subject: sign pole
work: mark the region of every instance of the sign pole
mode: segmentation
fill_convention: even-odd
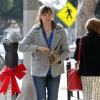
[[[71,100],[72,92],[72,91],[67,90],[68,100]],[[70,61],[68,61],[67,64],[67,71],[70,69],[71,65]],[[68,72],[67,74],[67,85],[68,83]]]

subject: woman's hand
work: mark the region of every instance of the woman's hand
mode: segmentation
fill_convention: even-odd
[[[46,54],[50,51],[49,48],[45,47],[38,47],[37,50],[38,51],[44,54]]]

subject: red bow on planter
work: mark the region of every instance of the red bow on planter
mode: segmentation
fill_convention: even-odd
[[[15,67],[13,68],[15,69],[12,69],[8,67],[5,65],[3,69],[0,74],[0,79],[1,83],[0,84],[1,84],[0,89],[0,93],[2,93],[3,91],[4,95],[7,91],[9,83],[11,80],[11,84],[12,94],[13,96],[16,92],[19,93],[21,92],[19,88],[18,84],[15,77],[19,78],[17,79],[22,79],[23,77],[26,73],[26,71],[25,73],[26,69],[24,65],[22,64],[19,65]]]

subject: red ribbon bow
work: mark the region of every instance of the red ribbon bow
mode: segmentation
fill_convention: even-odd
[[[13,96],[16,92],[19,93],[21,92],[19,88],[18,84],[15,77],[19,78],[17,79],[22,79],[23,77],[26,73],[26,71],[25,73],[26,69],[24,65],[22,64],[19,65],[15,67],[13,68],[15,69],[12,69],[8,67],[5,65],[3,69],[0,74],[0,79],[1,83],[0,92],[1,94],[3,91],[4,95],[7,91],[10,80],[11,80],[11,86],[12,94]]]

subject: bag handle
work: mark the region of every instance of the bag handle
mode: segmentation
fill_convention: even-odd
[[[78,58],[78,62],[80,65],[80,57],[82,44],[82,39],[81,37],[79,43],[79,47]]]
[[[82,38],[80,38],[79,45],[78,58],[78,60],[76,64],[76,68],[78,68],[78,66],[80,63],[80,57],[82,44]]]

